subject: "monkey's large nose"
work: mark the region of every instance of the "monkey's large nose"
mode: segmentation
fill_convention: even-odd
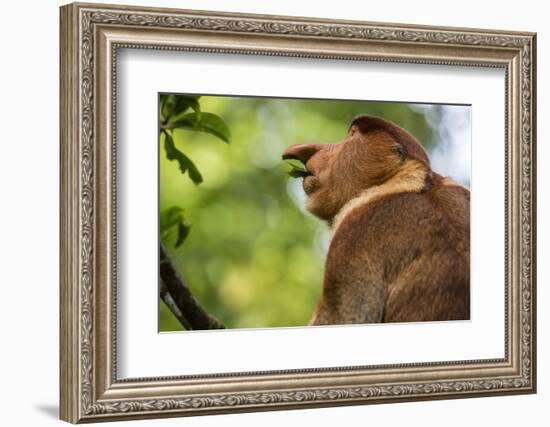
[[[297,144],[291,146],[284,150],[282,157],[283,160],[292,159],[296,159],[300,161],[305,164],[316,152],[320,150],[324,146],[321,144]]]

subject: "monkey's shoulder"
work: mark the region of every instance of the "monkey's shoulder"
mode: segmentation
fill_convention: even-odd
[[[426,192],[417,193],[407,192],[388,195],[356,207],[347,214],[334,234],[332,242],[335,246],[366,246],[373,250],[384,250],[390,246],[417,245],[423,241],[430,244],[437,240],[446,240],[451,244],[455,244],[457,240],[466,242],[469,238],[469,190],[457,185],[446,185],[433,188]]]

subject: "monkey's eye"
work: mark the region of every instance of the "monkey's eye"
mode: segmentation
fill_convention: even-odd
[[[406,153],[404,147],[399,143],[397,143],[395,147],[396,154],[400,157],[401,160],[404,160],[405,158]]]

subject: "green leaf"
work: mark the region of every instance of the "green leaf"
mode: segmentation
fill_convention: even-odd
[[[165,147],[167,158],[170,160],[174,160],[178,162],[180,170],[183,173],[188,172],[190,179],[196,184],[200,184],[203,180],[201,175],[199,171],[193,162],[186,155],[176,148],[173,138],[171,134],[163,130],[165,137]]]
[[[184,210],[178,206],[173,206],[169,208],[164,210],[160,214],[159,222],[160,230],[161,234],[163,234],[171,228],[183,221],[183,214]]]
[[[183,209],[178,206],[173,206],[160,212],[159,224],[161,236],[161,239],[165,239],[172,230],[177,226],[177,238],[175,244],[176,248],[180,246],[186,239],[190,231],[190,226],[184,223]]]
[[[167,97],[166,95],[162,94],[160,96],[159,105],[159,109],[160,121],[162,122],[165,118],[164,113]]]
[[[217,115],[210,113],[203,112],[199,114],[195,112],[196,113],[189,113],[182,116],[173,121],[169,122],[166,126],[167,129],[173,129],[177,128],[182,129],[186,129],[208,133],[209,133],[217,137],[226,142],[230,142],[230,132],[228,127],[224,121]]]
[[[160,94],[160,106],[161,120],[165,121],[175,117],[176,118],[186,112],[190,107],[200,116],[200,111],[199,96],[177,95]]]
[[[161,120],[168,120],[172,114],[173,104],[174,106],[175,100],[175,95],[161,94],[160,107]]]
[[[200,116],[200,105],[198,101],[199,97],[195,96],[177,96],[175,105],[173,109],[173,115],[176,117],[180,115],[186,111],[191,108]]]
[[[182,222],[181,221],[178,225],[178,232],[177,239],[175,245],[176,248],[180,246],[185,240],[187,237],[190,231],[190,226],[187,225]]]
[[[202,176],[199,171],[194,164],[190,159],[186,157],[188,161],[188,172],[189,176],[194,183],[198,185],[199,184],[203,181],[203,180]]]
[[[308,176],[309,174],[310,173],[299,170],[293,169],[289,171],[288,170],[288,175],[293,178],[302,178]]]
[[[286,161],[291,168],[292,169],[288,171],[288,175],[293,178],[302,178],[307,176],[311,174],[310,173],[301,162],[298,161],[293,159],[291,159]]]

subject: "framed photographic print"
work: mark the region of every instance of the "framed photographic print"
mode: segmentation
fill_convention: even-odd
[[[536,391],[535,252],[535,33],[449,28],[72,3],[61,8],[61,418],[72,423],[95,421],[528,393]]]

